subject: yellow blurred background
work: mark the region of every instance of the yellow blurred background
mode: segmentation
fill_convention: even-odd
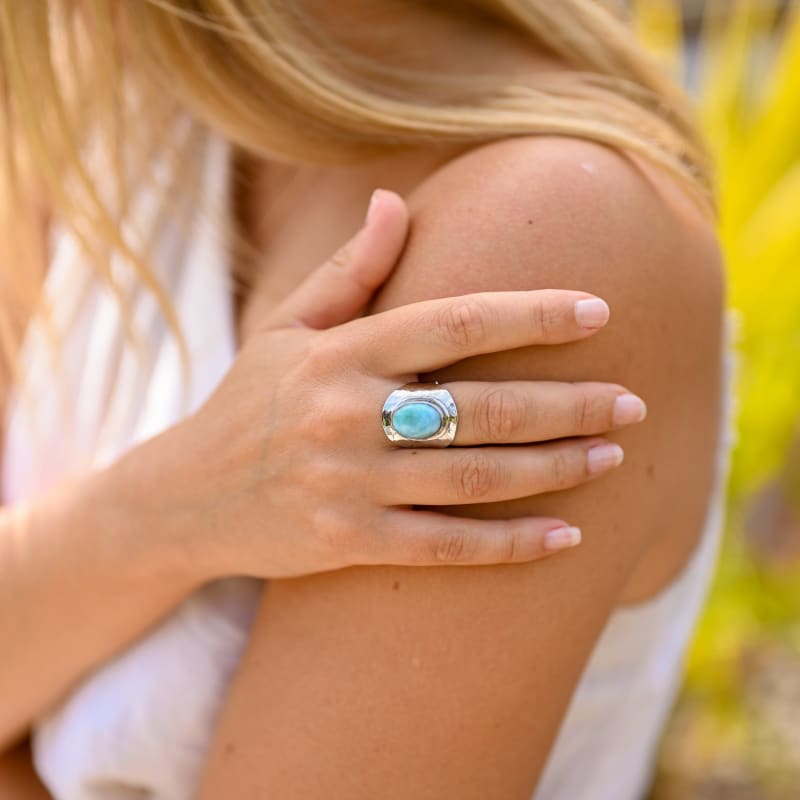
[[[739,311],[738,435],[729,497],[729,519],[719,572],[691,653],[687,683],[663,743],[652,800],[797,800],[800,796],[800,54],[800,1],[766,0],[634,0],[633,11],[640,36],[696,94],[705,129],[718,160],[722,237],[728,261],[731,305]]]

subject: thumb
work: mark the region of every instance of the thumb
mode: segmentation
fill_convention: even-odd
[[[378,288],[384,283],[397,263],[407,237],[409,217],[405,201],[396,193],[378,188],[372,195],[364,226],[330,258],[314,271],[279,305],[272,311],[261,327],[268,329],[290,326],[303,326],[319,329],[328,328],[350,321],[362,311]]]

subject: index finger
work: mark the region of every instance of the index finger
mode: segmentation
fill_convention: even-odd
[[[605,301],[589,293],[565,290],[530,290],[475,293],[456,297],[421,301],[392,309],[347,323],[346,327],[356,336],[355,346],[362,348],[361,362],[385,375],[388,364],[395,373],[423,372],[439,368],[472,356],[503,351],[531,345],[556,345],[587,338],[605,326],[610,316],[609,308]]]

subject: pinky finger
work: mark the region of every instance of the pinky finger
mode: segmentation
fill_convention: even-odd
[[[481,565],[519,563],[535,561],[578,545],[582,539],[580,530],[557,518],[541,517],[530,517],[505,520],[486,520],[457,517],[439,512],[394,508],[385,510],[378,534],[372,542],[368,559],[368,563],[420,566],[453,565]]]

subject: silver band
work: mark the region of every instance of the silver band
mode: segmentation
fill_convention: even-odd
[[[386,437],[394,444],[405,447],[446,447],[452,443],[455,437],[458,419],[458,413],[455,401],[450,392],[437,383],[409,383],[391,392],[384,403],[381,414],[381,420]]]

